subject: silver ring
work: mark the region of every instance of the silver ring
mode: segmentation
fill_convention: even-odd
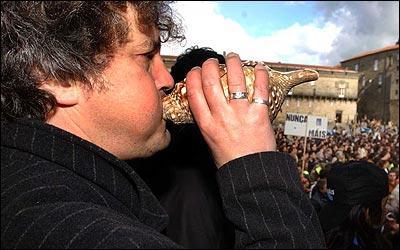
[[[247,99],[247,92],[234,92],[230,94],[230,100],[235,99]]]
[[[269,104],[267,100],[260,98],[254,98],[252,102],[252,103],[263,104],[269,106]]]

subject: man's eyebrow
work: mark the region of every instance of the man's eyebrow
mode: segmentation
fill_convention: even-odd
[[[149,39],[147,40],[146,40],[142,43],[137,46],[137,48],[145,50],[152,51],[159,50],[161,47],[161,43],[160,39],[155,40],[151,40]]]

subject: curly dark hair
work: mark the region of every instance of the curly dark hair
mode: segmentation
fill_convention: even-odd
[[[48,78],[60,83],[72,83],[79,81],[90,89],[105,87],[101,79],[101,73],[113,57],[116,48],[126,43],[129,28],[124,16],[130,4],[138,14],[139,30],[146,35],[155,27],[159,29],[162,43],[173,39],[183,41],[181,21],[174,16],[169,2],[157,1],[113,1],[107,2],[97,1],[1,1],[1,120],[12,120],[18,118],[29,118],[46,120],[55,108],[56,104],[54,96],[50,93],[38,88],[39,84]]]
[[[210,58],[217,58],[220,64],[225,64],[225,59],[223,55],[219,54],[212,49],[208,47],[202,47],[200,48],[196,45],[186,49],[182,54],[177,57],[176,62],[171,68],[171,74],[173,78],[176,83],[184,80],[187,74],[193,67],[197,66],[201,66],[203,62]]]

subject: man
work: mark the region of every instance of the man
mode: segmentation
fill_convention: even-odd
[[[150,156],[168,145],[170,137],[162,117],[161,98],[165,89],[172,87],[172,78],[165,68],[159,52],[160,38],[179,37],[169,6],[161,2],[5,2],[1,2],[2,54],[1,110],[2,114],[1,137],[1,181],[2,187],[1,248],[179,248],[177,244],[160,233],[166,226],[168,218],[161,206],[142,179],[123,160]],[[226,59],[231,99],[225,99],[219,81],[218,63],[210,58],[199,68],[192,69],[187,76],[187,93],[193,115],[212,153],[218,171],[217,176],[226,216],[235,226],[236,233],[235,246],[256,248],[318,248],[323,246],[321,231],[312,206],[302,193],[294,164],[287,155],[275,152],[276,145],[266,105],[255,103],[236,97],[245,95],[244,77],[238,55],[230,53]],[[256,68],[255,97],[266,102],[268,78],[267,70],[259,64]]]

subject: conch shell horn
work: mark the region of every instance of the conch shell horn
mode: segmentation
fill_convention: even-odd
[[[271,122],[275,119],[288,93],[293,87],[306,82],[317,80],[319,76],[318,72],[314,70],[308,69],[297,70],[288,72],[280,72],[272,69],[265,65],[268,71],[270,83],[269,84],[269,96],[268,101],[270,110],[269,114]],[[186,85],[185,80],[176,84],[172,92],[163,98],[163,116],[165,120],[169,120],[176,124],[194,123],[194,120],[190,110],[186,95]],[[255,77],[254,72],[254,68],[257,62],[250,61],[242,63],[242,66],[246,81],[246,86],[248,94],[248,98],[251,103],[254,91],[254,83]],[[225,64],[220,64],[220,75],[225,97],[229,96],[227,80],[227,72]]]

